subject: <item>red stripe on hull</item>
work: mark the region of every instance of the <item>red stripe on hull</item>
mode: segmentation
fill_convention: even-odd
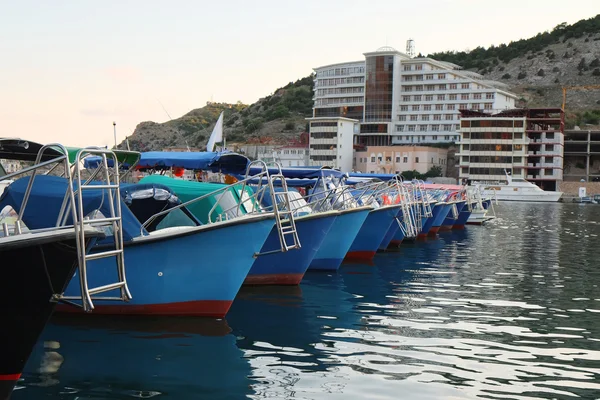
[[[404,240],[392,240],[389,245],[388,248],[391,247],[396,246],[400,246],[403,241]]]
[[[442,225],[441,227],[440,225],[439,231],[451,231],[453,227],[453,225]]]
[[[22,373],[17,373],[19,374],[6,374],[4,375],[0,374],[0,381],[16,381],[20,378],[21,374]]]
[[[422,233],[420,233],[418,234],[416,239],[419,240],[423,240],[427,239],[428,234]]]
[[[457,230],[463,230],[465,229],[465,225],[453,225],[452,229]]]
[[[376,253],[376,251],[351,251],[353,252],[348,252],[345,257],[344,260],[353,261],[359,261],[357,260],[364,261],[369,261],[373,259]]]
[[[436,235],[438,232],[440,228],[439,226],[437,227],[431,227],[430,231],[428,233],[429,236],[436,236]]]
[[[221,318],[225,316],[231,306],[232,301],[218,300],[201,300],[199,301],[180,302],[161,304],[137,305],[138,304],[101,305],[95,305],[93,313],[97,314],[124,315],[147,315],[192,316]],[[56,312],[64,312],[68,313],[79,312],[83,312],[81,309],[62,304],[56,306]]]
[[[243,284],[246,285],[299,285],[303,278],[305,274],[263,274],[259,275],[248,275],[245,280]]]

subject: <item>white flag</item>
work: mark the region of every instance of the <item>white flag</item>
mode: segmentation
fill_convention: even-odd
[[[208,143],[207,144],[207,151],[211,153],[214,149],[215,143],[220,142],[222,142],[223,138],[223,120],[224,112],[222,112],[219,117],[209,139]]]

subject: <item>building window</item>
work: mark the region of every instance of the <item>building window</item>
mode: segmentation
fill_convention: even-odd
[[[437,135],[433,135],[432,138],[434,140],[438,140],[438,136]]]
[[[475,93],[474,95],[474,99],[477,100],[481,99],[482,97],[481,93]]]
[[[400,107],[400,111],[408,111],[408,106],[406,105],[401,105]]]
[[[419,130],[423,132],[423,131],[427,131],[427,125],[420,125],[420,129]]]
[[[445,99],[445,95],[443,94],[439,95],[437,95],[437,100],[440,101],[444,101]]]
[[[425,106],[424,104],[424,111],[431,111],[431,106],[430,104],[426,104]]]
[[[421,70],[423,69],[423,65],[421,64],[416,64],[415,66],[415,70]]]
[[[423,81],[423,75],[416,75],[416,81]]]
[[[485,103],[484,105],[484,109],[489,110],[493,109],[492,108],[492,103]]]
[[[455,94],[450,94],[449,96],[449,100],[457,100],[457,95]]]
[[[425,97],[425,101],[433,101],[433,95],[426,95]]]
[[[554,149],[554,145],[545,145],[544,149],[546,150],[544,151],[553,151]]]
[[[396,131],[400,132],[404,131],[404,125],[396,125]]]
[[[415,95],[413,98],[414,101],[421,101],[422,97],[421,95]]]
[[[411,92],[412,90],[412,86],[403,86],[404,91],[407,92]]]
[[[433,120],[437,121],[441,120],[441,114],[434,114],[433,116]]]
[[[419,163],[419,157],[415,157],[415,163]]]
[[[455,110],[455,105],[453,104],[447,104],[447,109],[450,110]]]
[[[435,85],[426,85],[426,90],[429,91],[434,91],[435,89]]]
[[[402,101],[407,102],[411,101],[411,96],[407,95],[403,95],[405,96],[402,96]]]
[[[432,80],[434,79],[434,75],[432,74],[427,74],[426,76],[425,74],[425,79],[428,80]]]
[[[373,155],[371,158],[371,163],[374,163],[375,162],[375,158]]]
[[[435,106],[435,110],[443,110],[443,104],[436,104]]]
[[[399,120],[400,121],[406,121],[406,115],[400,115],[398,116]]]
[[[412,81],[413,79],[414,78],[410,75],[405,75],[404,77],[404,81]]]
[[[486,99],[494,99],[494,93],[486,93]]]
[[[419,111],[420,109],[420,105],[413,105],[412,107],[412,111]]]
[[[479,103],[473,103],[472,105],[472,109],[477,110],[479,109]]]
[[[423,85],[415,85],[415,91],[423,91]]]
[[[408,157],[404,156],[403,159],[403,163],[408,163]],[[405,138],[408,139],[408,138],[409,137]]]
[[[408,125],[408,131],[415,131],[415,127],[417,126],[413,125]]]
[[[449,89],[452,90],[456,90],[457,88],[457,84],[449,84]]]
[[[544,169],[544,175],[547,176],[552,176],[553,174],[553,170],[551,169]]]
[[[439,125],[431,125],[431,130],[434,131],[439,131]]]
[[[404,71],[411,71],[412,69],[412,65],[404,65]]]
[[[446,77],[446,75],[444,74],[438,74],[438,79],[445,79]]]
[[[453,114],[446,114],[445,116],[445,120],[452,120],[453,118]]]
[[[429,115],[422,115],[421,118],[422,121],[429,121]]]
[[[470,84],[468,83],[462,83],[461,85],[461,89],[468,89],[470,88]]]
[[[439,86],[439,90],[446,90],[446,84],[440,84]]]
[[[395,158],[395,162],[398,163],[400,162],[400,156],[396,156]]]
[[[418,115],[411,115],[410,117],[410,121],[417,121],[418,117]]]
[[[451,129],[452,125],[444,125],[444,131],[451,131]]]
[[[469,94],[461,94],[461,100],[469,100]]]

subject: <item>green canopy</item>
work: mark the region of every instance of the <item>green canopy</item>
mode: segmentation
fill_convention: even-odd
[[[135,164],[139,161],[141,154],[140,152],[123,150],[112,150],[115,154],[119,163],[122,164],[127,164],[131,166]],[[78,152],[84,148],[78,147],[66,147],[68,154],[69,161],[71,164],[75,162],[76,158]]]

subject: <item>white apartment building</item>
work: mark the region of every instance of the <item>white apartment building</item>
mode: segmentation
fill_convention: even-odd
[[[493,114],[469,111],[464,111],[461,120],[461,136],[459,158],[459,178],[464,181],[506,181],[505,170],[514,177],[531,181],[546,190],[557,190],[563,178],[564,126],[564,116],[561,109],[514,109]]]
[[[264,153],[259,153],[258,158],[266,162],[278,162],[282,167],[309,166],[309,149],[308,145],[290,145],[288,146],[284,146],[274,149],[270,152]]]
[[[352,171],[353,165],[353,151],[354,137],[357,132],[358,120],[344,117],[313,117],[308,119],[310,126],[309,149],[309,166],[326,166],[339,169],[343,172],[348,172]]]
[[[428,58],[413,58],[390,47],[383,47],[374,52],[363,53],[366,60],[335,64],[315,68],[315,80],[313,118],[345,117],[359,120],[359,134],[357,140],[360,144],[371,146],[412,145],[459,141],[460,110],[497,110],[514,108],[517,96],[509,92],[503,83],[487,80],[479,74],[463,70],[457,65]]]

